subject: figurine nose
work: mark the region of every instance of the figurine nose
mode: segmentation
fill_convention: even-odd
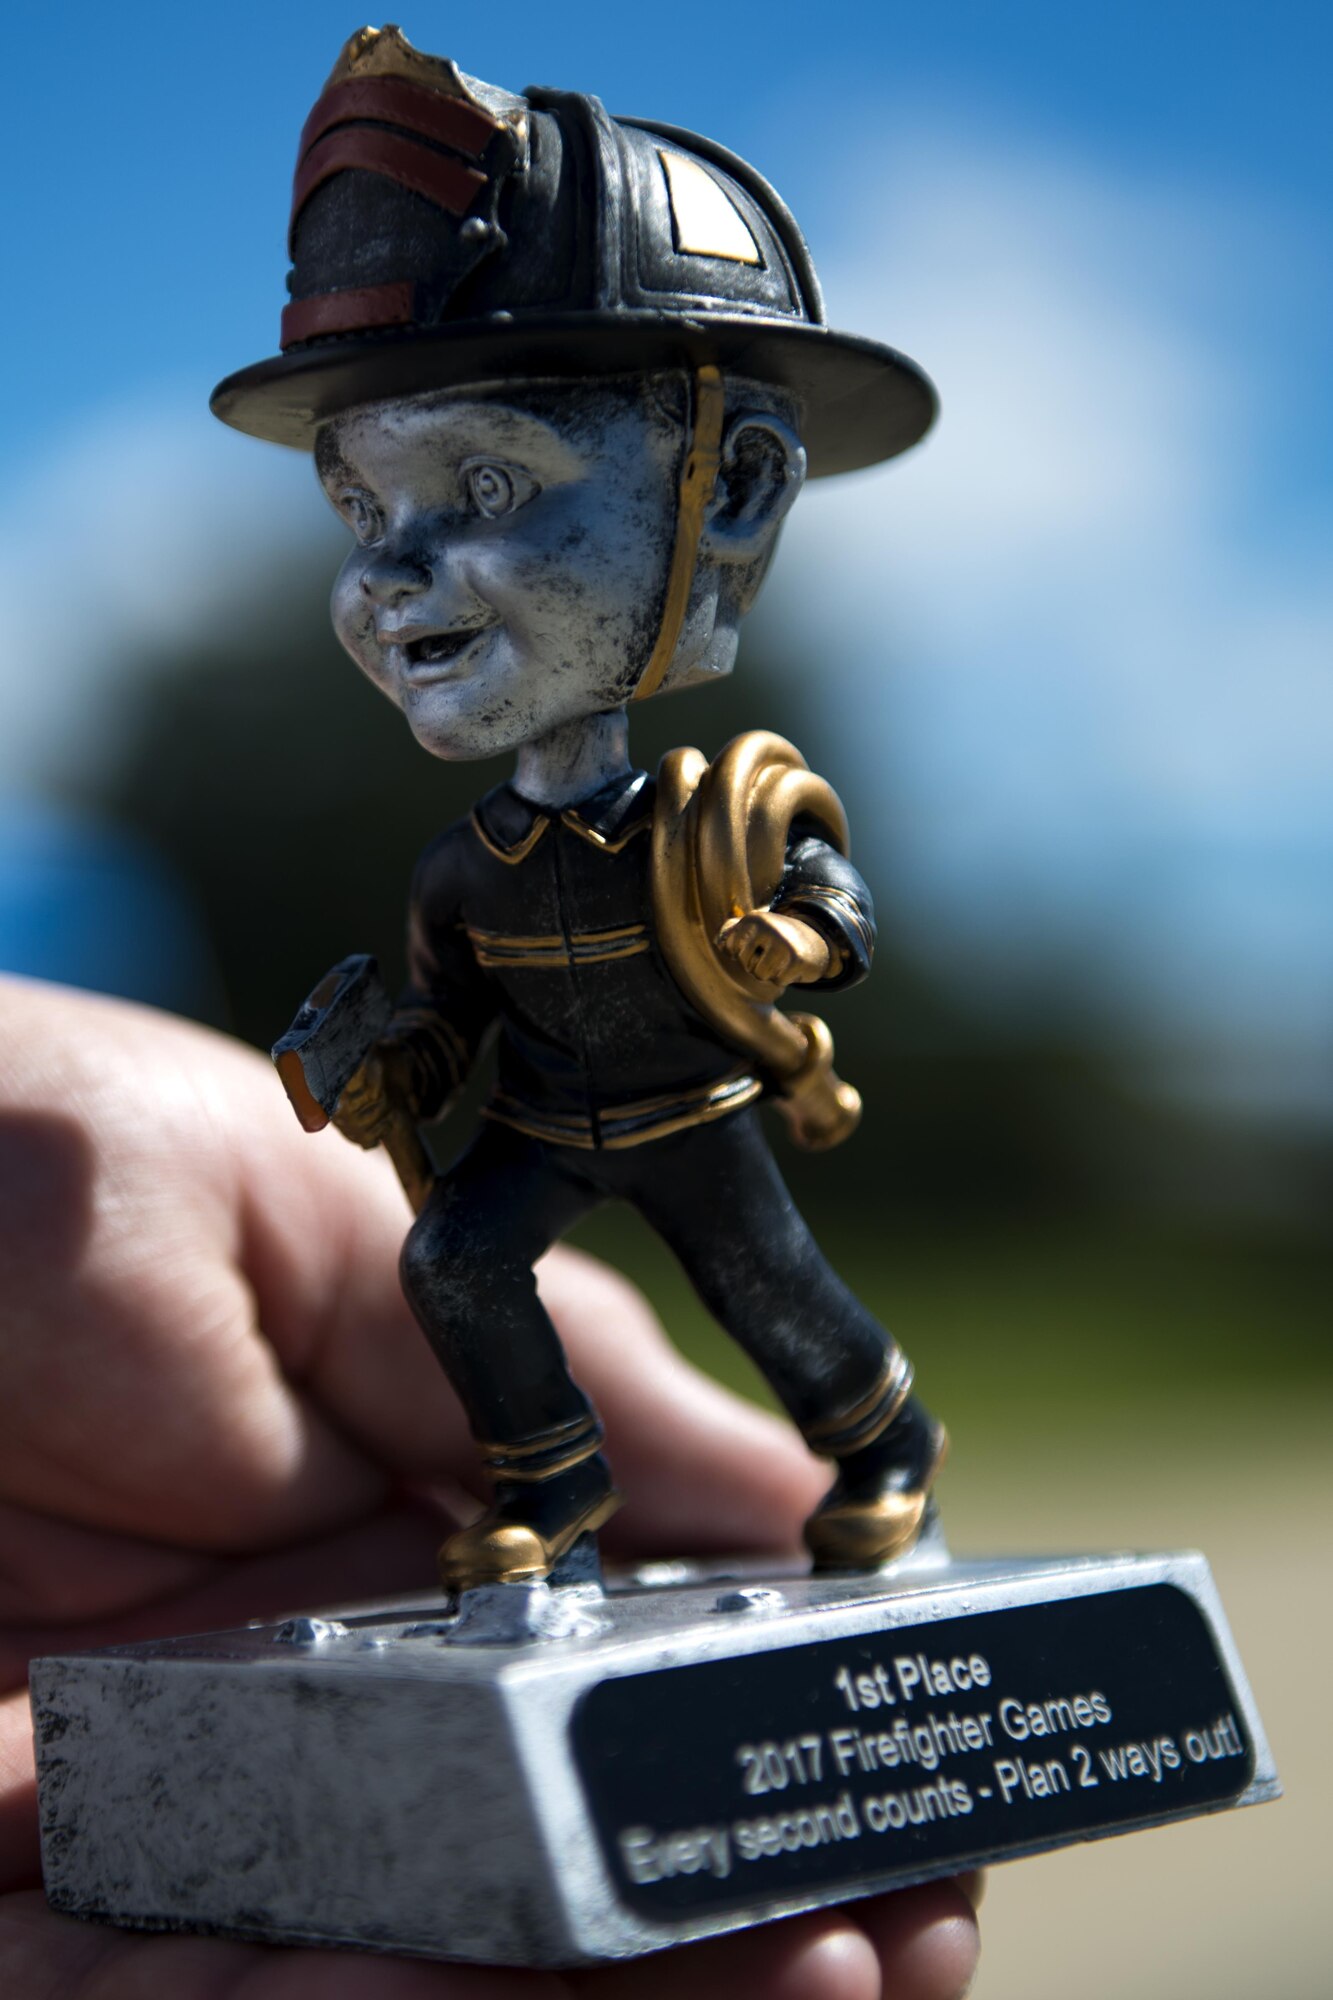
[[[431,570],[420,559],[409,555],[386,552],[366,563],[360,578],[360,589],[365,596],[376,604],[384,606],[396,605],[405,599],[421,594],[430,588],[432,580]]]

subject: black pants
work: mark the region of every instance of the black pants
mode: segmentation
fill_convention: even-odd
[[[532,1264],[585,1214],[607,1199],[624,1199],[636,1206],[676,1255],[706,1307],[754,1360],[799,1426],[808,1427],[857,1405],[881,1375],[895,1344],[824,1260],[781,1178],[754,1108],[624,1151],[586,1151],[544,1143],[491,1121],[438,1184],[403,1247],[402,1276],[406,1295],[482,1442],[504,1444],[529,1439],[586,1415],[590,1405],[571,1377],[557,1332],[537,1296]]]

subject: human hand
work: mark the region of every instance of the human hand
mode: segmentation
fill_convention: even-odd
[[[395,1263],[409,1217],[386,1158],[301,1133],[266,1062],[242,1047],[165,1016],[32,983],[0,982],[0,1294],[7,1312],[0,1352],[0,1915],[0,1992],[17,2000],[142,2000],[489,2000],[664,2000],[687,1989],[699,2000],[942,2000],[963,1990],[976,1959],[976,1922],[966,1889],[946,1882],[788,1921],[618,1967],[550,1975],[120,1931],[55,1915],[38,1892],[36,1806],[24,1674],[30,1656],[232,1624],[330,1602],[382,1597],[429,1581],[443,1523],[427,1489],[475,1478],[463,1416],[399,1293]],[[542,1263],[542,1293],[607,1424],[610,1454],[628,1502],[607,1542],[645,1555],[725,1547],[793,1549],[823,1478],[791,1430],[701,1378],[669,1348],[644,1301],[611,1271],[570,1250]]]
[[[829,944],[814,927],[795,917],[771,911],[754,911],[729,920],[718,934],[717,947],[735,960],[752,977],[778,987],[811,983],[828,975],[831,957]]]

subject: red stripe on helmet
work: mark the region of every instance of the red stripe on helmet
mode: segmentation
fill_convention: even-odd
[[[464,215],[488,177],[408,136],[366,127],[336,129],[315,143],[298,167],[293,188],[291,227],[314,191],[333,175],[347,169],[357,169],[381,175],[455,215]]]
[[[313,108],[302,131],[298,156],[300,160],[323,135],[337,126],[356,120],[371,120],[404,127],[408,131],[451,146],[469,157],[478,158],[501,124],[479,108],[398,77],[369,77],[346,79],[327,90]]]
[[[282,313],[280,345],[282,350],[318,336],[367,330],[381,326],[410,324],[414,318],[415,285],[407,280],[372,287],[348,288],[291,302]]]

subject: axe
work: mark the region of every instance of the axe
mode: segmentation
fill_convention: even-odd
[[[311,1132],[323,1129],[335,1115],[339,1101],[390,1024],[393,1006],[374,957],[358,953],[339,962],[323,978],[298,1011],[290,1028],[273,1046],[272,1057],[302,1127]],[[407,1111],[394,1107],[384,1142],[415,1213],[422,1209],[432,1186],[433,1168],[414,1122]]]

